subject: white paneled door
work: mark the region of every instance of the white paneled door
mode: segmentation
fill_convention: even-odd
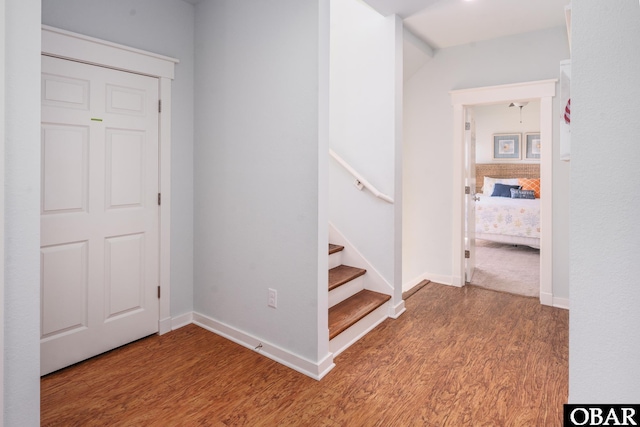
[[[158,291],[159,250],[158,161],[158,79],[46,56],[42,56],[41,203],[41,375],[49,373],[158,331],[159,306]]]

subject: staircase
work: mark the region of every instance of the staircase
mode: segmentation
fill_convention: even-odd
[[[365,289],[365,278],[366,270],[342,264],[341,254],[345,247],[329,243],[329,278],[328,282],[329,300],[329,349],[335,357],[363,336],[388,317],[388,306],[387,301],[391,300],[391,296]]]

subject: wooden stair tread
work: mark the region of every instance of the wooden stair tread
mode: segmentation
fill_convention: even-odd
[[[329,309],[328,317],[329,319],[329,339],[332,339],[388,301],[391,297],[387,295],[365,289]]]
[[[344,248],[344,246],[337,245],[333,244],[329,244],[328,247],[328,253],[329,255],[342,251]]]
[[[328,287],[329,291],[338,287],[366,273],[365,269],[358,268],[345,265],[340,265],[329,270],[328,283]]]

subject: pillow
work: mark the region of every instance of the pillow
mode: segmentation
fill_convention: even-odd
[[[494,186],[494,190],[492,194],[491,193],[491,197],[511,197],[511,193],[510,190],[515,189],[520,189],[520,185],[510,185],[498,183],[497,182]]]
[[[522,190],[533,190],[535,193],[535,198],[540,198],[540,178],[519,178],[519,182],[518,182],[521,187]]]
[[[495,183],[498,183],[510,185],[520,185],[518,179],[519,178],[494,178],[485,176],[483,185],[482,192],[484,195],[491,196],[494,190]]]
[[[511,188],[510,191],[510,197],[514,199],[535,199],[535,192],[532,190],[525,190],[513,188]]]

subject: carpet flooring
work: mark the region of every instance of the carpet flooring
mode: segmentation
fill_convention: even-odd
[[[539,297],[540,268],[539,250],[526,246],[517,246],[492,242],[484,240],[476,240],[476,269],[471,280],[471,284],[485,288],[524,296]]]

